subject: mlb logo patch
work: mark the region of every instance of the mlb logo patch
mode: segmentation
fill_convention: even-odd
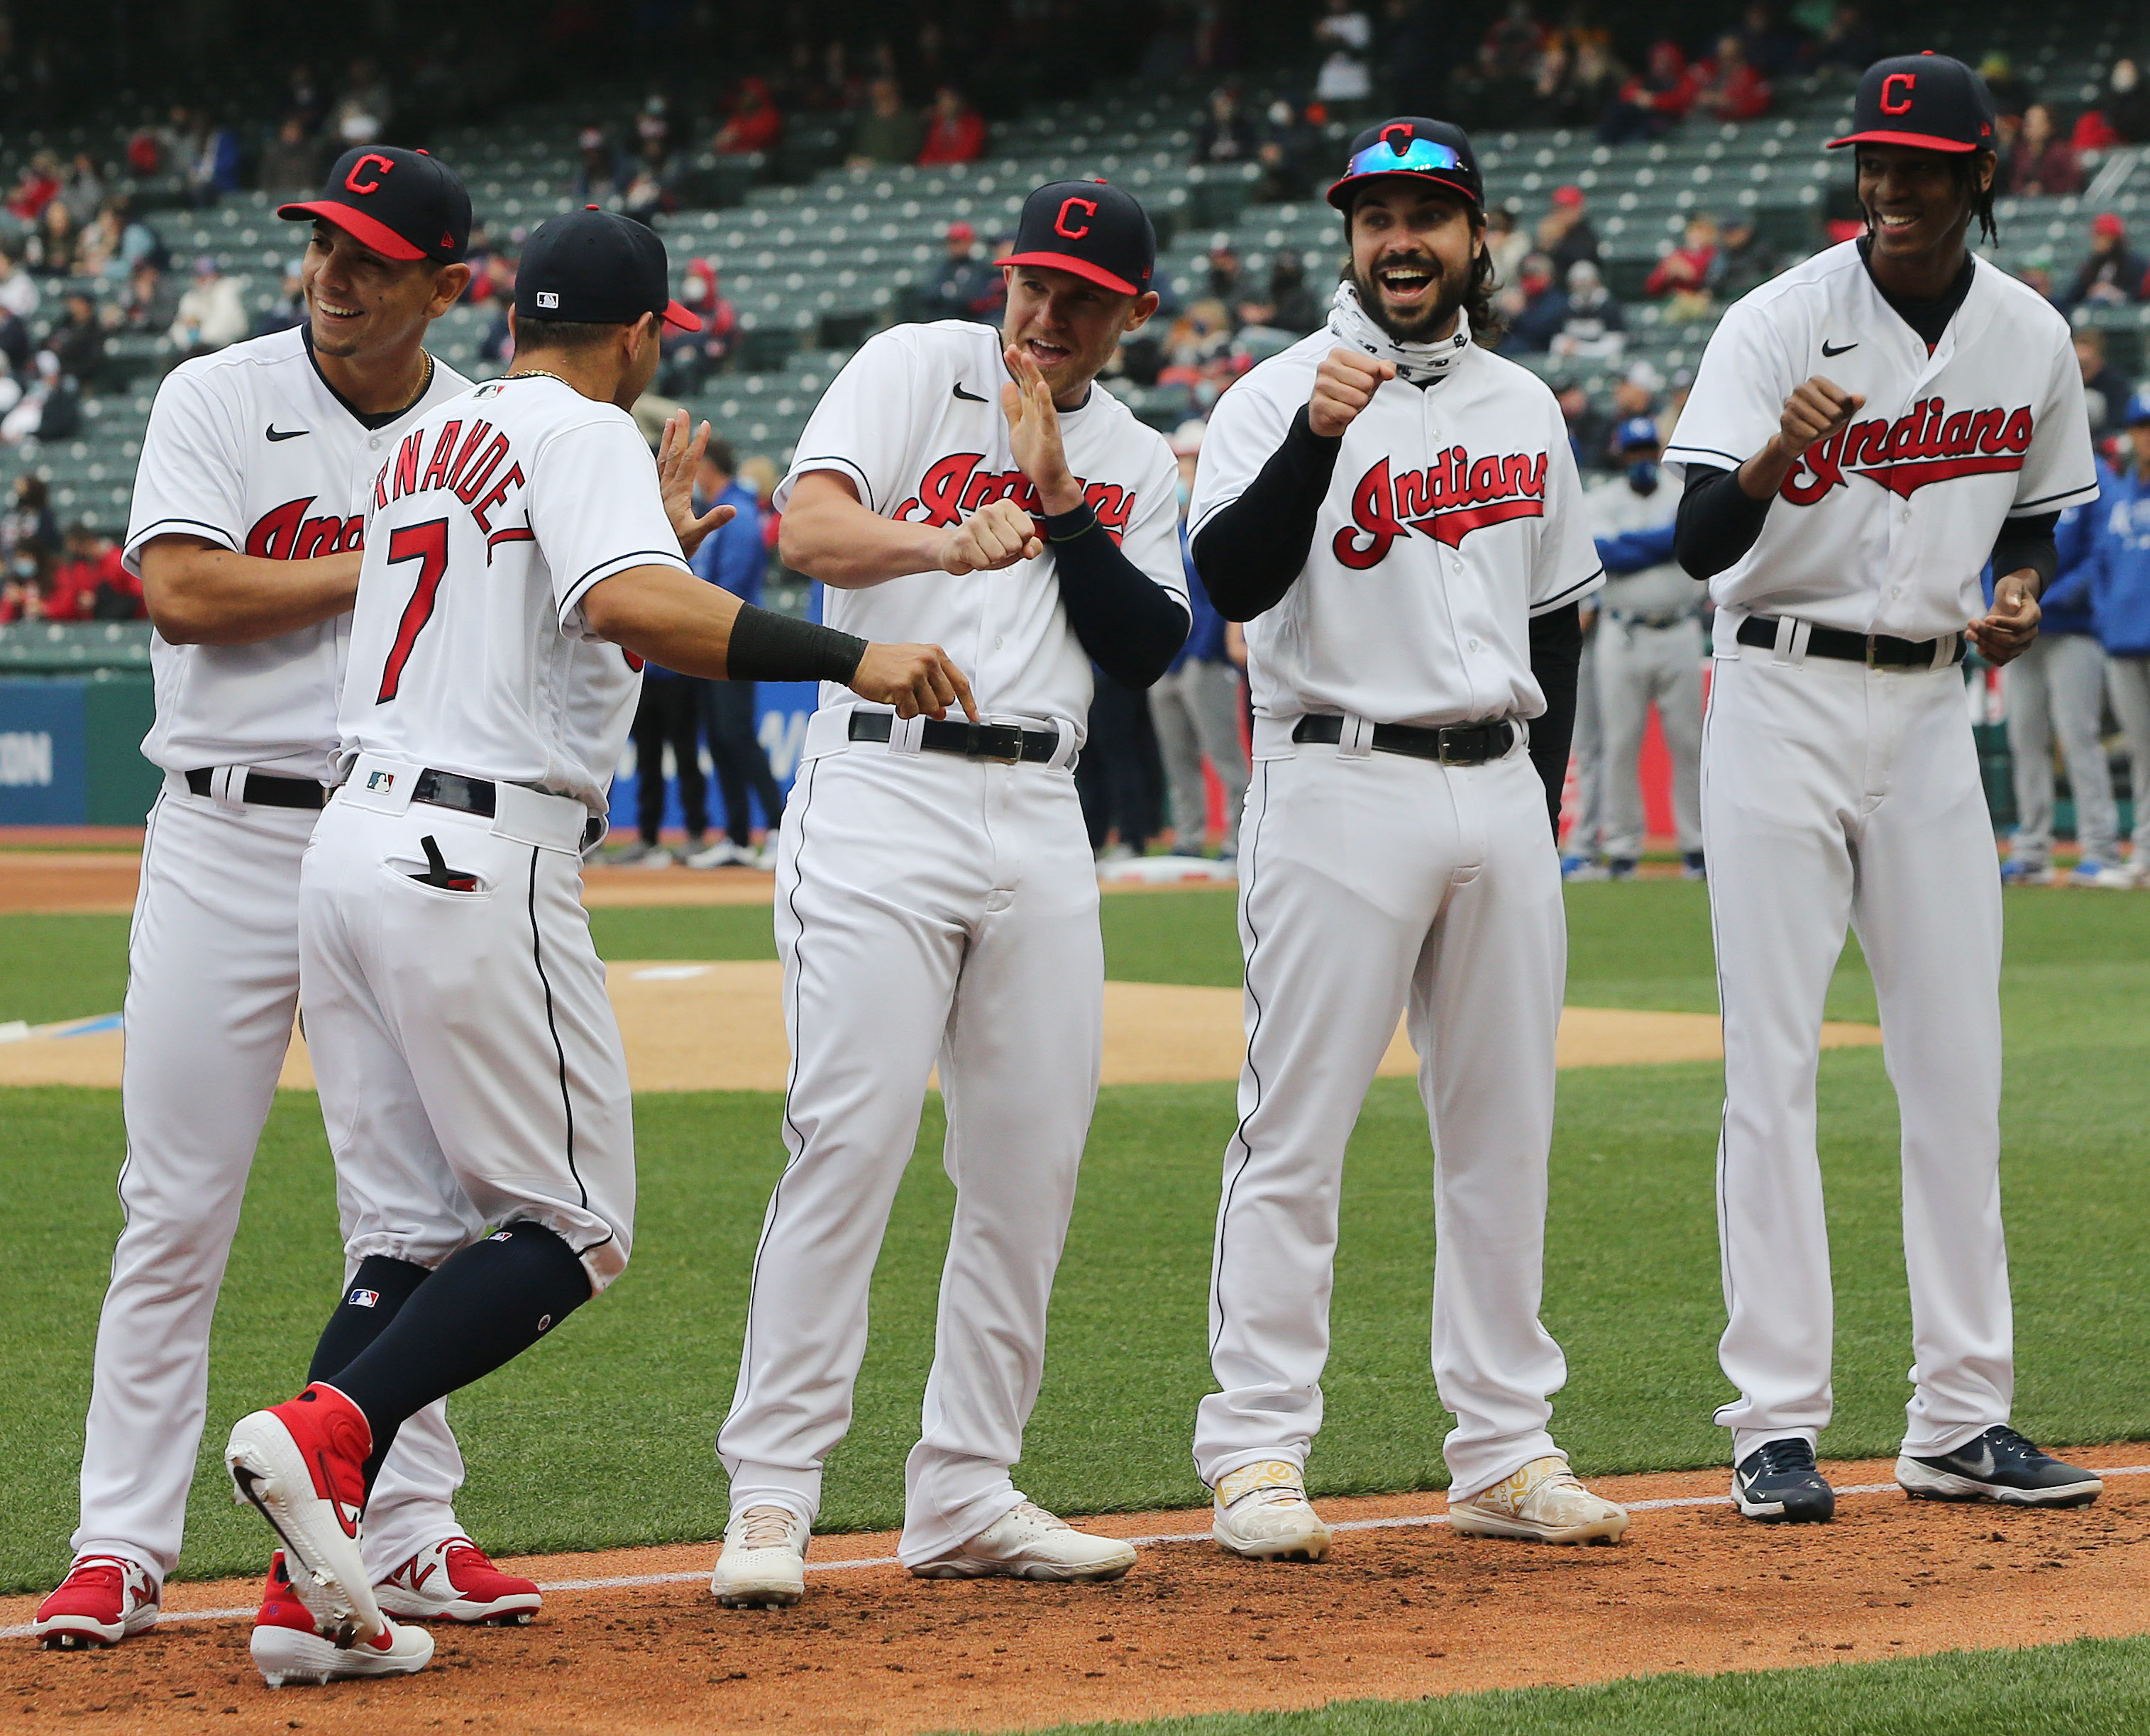
[[[396,775],[376,769],[370,774],[366,788],[370,790],[391,789]]]
[[[559,297],[557,292],[539,291],[535,293],[535,303],[539,307],[556,310],[559,305]]]
[[[352,1289],[347,1299],[350,1305],[357,1307],[371,1309],[377,1306],[380,1299],[378,1292],[371,1289],[359,1288]]]

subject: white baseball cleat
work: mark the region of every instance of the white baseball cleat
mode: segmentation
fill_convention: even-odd
[[[1301,1470],[1287,1461],[1270,1461],[1241,1466],[1221,1477],[1214,1492],[1213,1537],[1228,1553],[1253,1560],[1294,1560],[1318,1562],[1325,1559],[1332,1535],[1307,1501]]]
[[[1037,1505],[1022,1500],[991,1526],[945,1557],[911,1567],[915,1577],[942,1578],[1009,1577],[1033,1581],[1096,1582],[1119,1578],[1133,1565],[1138,1555],[1133,1545],[1082,1532]]]
[[[270,1689],[292,1683],[320,1685],[332,1680],[409,1674],[424,1668],[434,1654],[434,1639],[423,1628],[388,1622],[376,1638],[341,1646],[316,1631],[311,1612],[298,1598],[287,1575],[282,1551],[274,1557],[263,1602],[250,1643],[250,1653]]]
[[[542,1606],[542,1595],[533,1581],[500,1572],[472,1540],[455,1533],[435,1541],[410,1557],[374,1587],[376,1602],[386,1613],[408,1620],[442,1620],[468,1624],[521,1625],[528,1623]]]
[[[1449,1511],[1452,1529],[1466,1535],[1559,1543],[1616,1543],[1624,1533],[1629,1520],[1623,1508],[1591,1492],[1572,1475],[1564,1457],[1548,1456],[1531,1461],[1507,1478],[1464,1501],[1450,1500]]]
[[[765,1504],[748,1508],[731,1517],[709,1589],[724,1607],[734,1608],[787,1608],[800,1602],[805,1590],[805,1559],[811,1535],[809,1522],[785,1507]]]
[[[376,1641],[388,1630],[364,1567],[360,1545],[364,1494],[363,1465],[371,1450],[371,1428],[354,1403],[331,1386],[315,1382],[292,1401],[243,1416],[233,1427],[224,1456],[239,1504],[254,1506],[277,1533],[290,1567],[291,1587],[324,1633],[346,1648],[357,1640]]]

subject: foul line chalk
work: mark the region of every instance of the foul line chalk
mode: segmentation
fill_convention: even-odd
[[[707,1581],[707,1569],[653,1574],[566,1579],[539,1583],[540,1592],[559,1592],[643,1587]],[[1446,1525],[1450,1516],[1446,1512],[1342,1522],[1329,1527],[1332,1532],[1352,1532]],[[1729,1495],[1659,1498],[1622,1503],[1628,1512],[1731,1506]],[[164,1613],[159,1624],[247,1619],[257,1612],[255,1606]],[[901,1566],[899,1557],[886,1557],[807,1562],[806,1572],[825,1573]],[[1118,1540],[1138,1547],[1212,1542],[1209,1531],[1142,1535]],[[1898,1485],[1893,1482],[1837,1487],[1835,1495],[1847,1496],[1900,1492]],[[2094,1474],[2103,1479],[2150,1474],[2150,1464],[2096,1469]],[[0,1628],[0,1640],[28,1637],[34,1631],[31,1623]]]

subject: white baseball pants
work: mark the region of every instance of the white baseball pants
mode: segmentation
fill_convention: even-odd
[[[1719,1361],[1741,1395],[1714,1414],[1734,1434],[1734,1461],[1768,1439],[1814,1436],[1831,1418],[1832,1289],[1816,1132],[1815,1088],[1824,996],[1850,921],[1856,929],[1876,987],[1887,1069],[1900,1107],[1904,1235],[1915,1354],[1904,1451],[1942,1455],[2008,1418],[2013,1385],[2011,1315],[1999,1193],[2001,891],[1990,822],[1958,669],[1907,673],[1798,654],[1733,645],[1734,622],[1723,613],[1703,762],[1703,821],[1724,1020],[1726,1090],[1718,1173],[1723,1281],[1729,1315]]]
[[[2110,770],[2102,739],[2105,654],[2097,638],[2086,633],[2041,634],[2004,670],[2003,679],[2018,820],[2011,846],[2012,859],[2040,869],[2050,864],[2054,820],[2055,785],[2052,748],[2058,736],[2074,798],[2077,839],[2083,858],[2110,867],[2117,859],[2117,820]]]
[[[919,1441],[908,1456],[901,1560],[913,1566],[955,1549],[1022,1499],[1009,1477],[1042,1378],[1049,1296],[1067,1224],[1101,1067],[1103,970],[1095,871],[1071,773],[1061,765],[1001,765],[866,742],[815,752],[844,725],[849,707],[820,713],[780,836],[775,920],[793,1061],[782,1133],[791,1158],[771,1198],[760,1242],[735,1400],[717,1440],[734,1511],[768,1502],[814,1518],[825,1460],[846,1433],[866,1338],[869,1284],[894,1197],[913,1150],[929,1076],[937,1060],[948,1122],[942,1163],[957,1193]]]
[[[1345,1147],[1383,1053],[1406,1010],[1433,1141],[1436,1220],[1431,1359],[1440,1401],[1458,1418],[1443,1445],[1456,1499],[1466,1498],[1552,1452],[1549,1395],[1565,1382],[1565,1360],[1538,1320],[1557,1028],[1566,968],[1566,921],[1542,786],[1522,746],[1481,767],[1450,767],[1395,754],[1305,743],[1285,758],[1259,758],[1244,824],[1240,904],[1249,1052],[1239,1091],[1239,1125],[1224,1154],[1211,1294],[1212,1366],[1220,1390],[1199,1405],[1194,1449],[1198,1473],[1210,1486],[1240,1465],[1274,1458],[1303,1464],[1320,1425]]]
[[[2114,656],[2107,660],[2107,681],[2114,711],[2121,724],[2129,752],[2133,811],[2133,863],[2138,872],[2150,871],[2150,658]]]
[[[1636,860],[1643,852],[1647,825],[1638,763],[1652,702],[1657,705],[1673,771],[1672,792],[1678,850],[1684,855],[1702,850],[1699,787],[1704,641],[1698,618],[1656,628],[1607,618],[1596,634],[1595,664],[1603,746],[1602,778],[1605,818],[1603,853],[1607,859]]]
[[[568,816],[552,844],[507,835],[513,825],[426,805],[371,801],[357,787],[372,762],[361,756],[350,781],[324,811],[304,860],[300,896],[300,971],[306,1033],[337,1173],[350,1260],[378,1254],[433,1269],[494,1225],[529,1221],[557,1234],[580,1258],[595,1294],[619,1275],[629,1256],[635,1193],[631,1102],[623,1048],[580,897],[579,817]],[[423,884],[425,835],[433,836],[449,868],[478,881],[471,891]],[[567,811],[582,810],[566,798],[532,797]],[[408,791],[414,768],[397,770],[397,795]]]
[[[75,1552],[123,1554],[161,1579],[176,1566],[205,1416],[210,1326],[253,1158],[290,1041],[299,990],[299,865],[317,815],[310,811],[220,804],[171,778],[150,812],[130,939],[122,1090],[129,1148],[118,1185],[125,1219],[99,1323],[81,1476],[81,1522],[71,1542]],[[451,1504],[465,1472],[442,1404],[413,1416],[396,1438],[376,1487],[365,1542],[368,1572],[381,1578],[428,1542],[461,1531]],[[335,1299],[321,1296],[324,1322]]]
[[[1235,852],[1249,774],[1245,748],[1241,735],[1239,671],[1229,662],[1190,659],[1178,669],[1165,675],[1149,690],[1148,699],[1168,785],[1177,849],[1199,852],[1207,836],[1207,802],[1201,764],[1206,756],[1214,767],[1223,789],[1225,827],[1223,848]]]

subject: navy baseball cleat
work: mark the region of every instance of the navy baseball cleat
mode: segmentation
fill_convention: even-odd
[[[1910,1498],[1957,1501],[1988,1500],[2004,1504],[2054,1507],[2088,1506],[2102,1491],[2102,1481],[2095,1473],[2067,1464],[2047,1454],[2010,1426],[1997,1424],[1951,1453],[1936,1456],[1899,1456],[1895,1469],[1896,1480]]]
[[[1813,1449],[1804,1439],[1793,1437],[1768,1441],[1739,1463],[1734,1472],[1731,1496],[1743,1516],[1768,1523],[1829,1522],[1834,1516],[1835,1493],[1818,1470]]]

